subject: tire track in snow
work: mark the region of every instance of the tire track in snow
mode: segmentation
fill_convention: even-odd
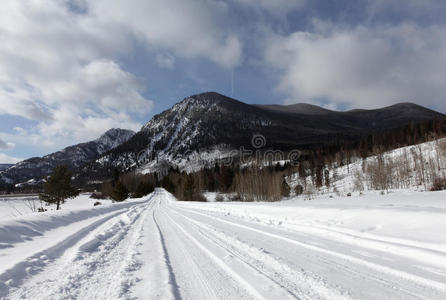
[[[158,205],[159,201],[156,197],[157,191],[151,197],[152,199],[146,209],[146,219],[143,225],[139,241],[136,246],[135,259],[141,262],[141,266],[132,274],[139,279],[130,289],[129,293],[136,299],[175,299],[170,276],[166,263],[166,259],[157,226],[154,217],[154,208]]]
[[[355,289],[356,280],[368,284],[366,296],[376,299],[383,295],[397,298],[446,299],[446,284],[407,272],[403,269],[391,269],[389,265],[370,262],[365,258],[354,256],[344,248],[328,248],[330,244],[320,246],[302,241],[292,232],[212,214],[198,208],[192,209],[176,203],[171,195],[162,190],[156,190],[148,202],[131,205],[128,209],[104,216],[89,224],[81,223],[76,227],[85,226],[47,250],[52,249],[46,257],[41,252],[31,255],[36,261],[24,260],[32,267],[21,266],[23,275],[17,274],[16,281],[7,282],[6,299],[26,298],[37,299],[127,299],[146,298],[179,299],[285,299],[291,297],[302,299],[333,299],[350,298],[345,292],[346,285]],[[325,277],[333,279],[347,274],[351,282],[342,277],[340,285],[327,283]],[[314,273],[304,270],[301,264],[309,266]],[[374,294],[373,288],[383,289],[383,293]],[[334,272],[329,274],[321,273],[325,271]]]
[[[314,224],[310,225],[302,224],[290,221],[285,218],[278,221],[281,228],[301,234],[306,234],[314,236],[318,236],[322,238],[360,247],[383,253],[402,257],[411,260],[417,260],[423,263],[429,264],[434,267],[442,266],[446,269],[446,248],[435,244],[423,243],[405,239],[375,235],[367,232],[360,232],[339,227],[316,225]],[[253,221],[261,225],[268,225],[268,221],[274,223],[267,215],[257,215],[254,217],[247,216],[247,221]],[[199,211],[210,214],[217,214],[222,211],[212,210],[196,209]],[[230,214],[239,218],[242,217],[237,213]]]
[[[398,278],[401,278],[426,288],[427,287],[443,294],[446,292],[446,284],[438,281],[432,280],[398,270],[371,262],[355,257],[349,255],[302,242],[294,239],[265,231],[246,225],[233,222],[211,215],[206,214],[182,207],[175,207],[174,209],[206,217],[213,220],[263,235],[274,239],[279,240],[313,251],[318,252],[322,254],[341,259],[360,266],[382,273]],[[426,299],[426,297],[414,292],[398,286],[396,286],[380,278],[376,273],[369,274],[370,278],[378,282],[385,284],[393,289],[399,289],[403,292],[413,297],[421,299]],[[330,263],[341,266],[342,268],[350,270],[354,272],[351,268],[345,265],[340,265],[339,262],[334,261]]]
[[[133,207],[112,217],[100,225],[107,226],[104,230],[94,234],[88,234],[90,230],[84,231],[79,243],[70,248],[65,248],[65,251],[70,250],[66,255],[50,264],[39,274],[21,286],[14,289],[8,299],[22,298],[43,299],[74,299],[79,297],[85,299],[93,299],[105,292],[113,298],[125,298],[128,288],[133,282],[129,282],[121,276],[125,269],[130,266],[126,271],[132,271],[132,258],[134,253],[127,251],[136,241],[139,236],[136,232],[141,229],[144,218],[140,218],[145,209],[146,204],[140,204]],[[85,293],[90,296],[83,297]],[[104,285],[109,285],[104,290]],[[103,295],[102,298],[110,298]],[[137,221],[137,225],[133,226]]]
[[[172,293],[174,297],[174,299],[179,300],[181,299],[181,295],[179,291],[179,287],[177,283],[175,275],[173,270],[171,261],[168,252],[168,248],[167,250],[165,239],[156,219],[155,215],[155,211],[153,209],[152,214],[152,216],[155,224],[158,231],[160,240],[162,247],[164,255],[165,263],[168,270],[169,276],[169,282],[171,285],[172,289]]]
[[[231,269],[227,264],[213,253],[195,238],[167,214],[165,214],[171,223],[186,237],[199,249],[208,257],[219,267],[223,270],[232,278],[237,282],[249,293],[256,299],[267,300],[254,287],[238,274]]]
[[[21,284],[31,277],[36,275],[45,269],[45,267],[57,259],[61,257],[66,250],[73,246],[83,238],[90,232],[94,230],[108,221],[126,212],[119,211],[121,212],[114,213],[98,220],[81,229],[58,243],[27,258],[25,260],[18,263],[16,265],[0,274],[0,297],[5,297],[11,288],[19,288]]]
[[[328,287],[320,278],[315,278],[306,273],[302,270],[299,272],[282,263],[274,258],[264,251],[253,247],[214,228],[201,222],[197,221],[175,211],[174,212],[196,226],[204,230],[200,232],[203,236],[209,239],[237,257],[252,268],[270,279],[297,299],[351,299],[346,294]]]
[[[175,249],[169,257],[175,277],[177,281],[179,293],[183,299],[219,299],[219,298],[208,281],[210,279],[204,273],[205,269],[200,269],[200,264],[195,259],[197,258],[195,253],[190,246],[190,241],[185,239],[185,237],[177,231],[174,230],[177,228],[172,225],[167,218],[158,218],[160,230],[163,232],[167,249]],[[158,209],[156,209],[155,214],[157,213]]]

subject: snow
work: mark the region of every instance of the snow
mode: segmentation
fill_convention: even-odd
[[[440,148],[446,149],[446,139],[439,139],[433,141],[399,148],[386,152],[382,155],[383,159],[386,163],[392,165],[392,176],[394,179],[391,187],[387,190],[391,191],[402,190],[425,191],[430,189],[435,176],[442,177],[446,176],[446,152]],[[330,187],[325,186],[319,189],[312,187],[312,181],[310,175],[305,179],[308,187],[313,188],[315,194],[324,195],[330,194],[334,196],[344,195],[358,191],[357,190],[354,183],[358,173],[363,177],[365,191],[374,191],[367,180],[367,175],[364,171],[364,167],[377,162],[377,156],[372,156],[365,159],[353,158],[352,163],[341,166],[335,166],[329,168],[330,176]],[[298,172],[288,177],[287,180],[292,189],[299,184],[305,186],[304,180],[300,178]],[[425,183],[421,181],[419,173],[416,169],[420,161],[419,156],[424,166]],[[403,181],[399,179],[398,172],[402,169],[408,172],[407,178]]]
[[[20,196],[18,195],[13,197],[0,196],[0,220],[3,221],[16,218],[24,217],[31,214],[37,214],[37,208],[42,206],[50,212],[55,210],[56,207],[54,205],[48,206],[41,204],[39,199],[37,195]],[[83,194],[78,197],[74,199],[70,199],[66,201],[66,203],[62,204],[62,209],[63,211],[67,210],[71,211],[81,209],[89,209],[97,201],[101,202],[102,205],[110,205],[112,200],[98,200],[89,198],[90,194]]]
[[[216,202],[216,197],[220,194],[217,192],[204,192],[203,195],[209,203],[210,202]]]
[[[310,201],[295,197],[284,201],[272,203],[215,202],[201,203],[180,202],[162,188],[139,200],[133,199],[120,203],[107,203],[94,207],[86,194],[65,203],[62,210],[16,216],[0,220],[0,299],[260,299],[446,299],[446,192],[417,192],[406,190],[383,195],[369,192],[362,196],[340,197],[317,196]]]
[[[214,166],[216,162],[229,159],[239,154],[234,147],[222,142],[216,141],[210,146],[202,145],[203,136],[211,140],[215,138],[214,134],[205,132],[210,130],[207,123],[203,123],[199,116],[208,114],[221,113],[230,114],[224,108],[216,103],[214,98],[203,94],[187,98],[176,104],[170,109],[155,116],[143,126],[141,131],[147,138],[147,146],[137,152],[125,152],[117,156],[106,155],[96,160],[103,166],[111,164],[126,170],[135,170],[143,174],[152,173],[162,173],[171,166],[177,167],[182,171],[190,173],[208,167]]]
[[[31,196],[9,197],[4,197],[0,196],[0,220],[4,220],[21,216],[33,213],[33,208],[41,207],[37,196]]]
[[[94,141],[96,143],[97,153],[102,154],[122,144],[127,141],[135,135],[135,132],[129,130],[114,128],[109,130],[100,137]]]
[[[224,145],[220,145],[220,146],[205,150],[199,151],[192,151],[187,155],[175,156],[161,152],[158,155],[158,162],[155,160],[149,162],[136,170],[143,174],[154,173],[159,172],[163,163],[168,166],[176,166],[180,170],[189,173],[198,171],[206,167],[210,168],[214,167],[216,162],[229,161],[239,152],[231,149],[226,149]]]

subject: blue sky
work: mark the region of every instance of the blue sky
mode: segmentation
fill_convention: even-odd
[[[13,162],[33,156],[40,156],[73,144],[94,139],[111,127],[138,129],[154,115],[168,108],[185,97],[206,91],[216,91],[249,103],[272,103],[285,104],[306,102],[340,110],[355,108],[374,108],[405,101],[411,101],[446,113],[446,44],[446,1],[422,0],[274,0],[163,0],[62,0],[3,0],[0,11],[0,162]]]

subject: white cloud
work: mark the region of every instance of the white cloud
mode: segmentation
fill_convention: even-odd
[[[4,0],[0,8],[0,62],[0,113],[18,116],[38,122],[34,128],[20,131],[11,136],[11,141],[17,144],[30,143],[55,149],[71,144],[95,138],[112,126],[137,130],[142,126],[133,120],[136,115],[148,115],[154,103],[143,95],[145,84],[118,63],[121,58],[132,53],[135,41],[151,52],[154,48],[161,53],[168,53],[154,58],[162,67],[173,68],[176,56],[187,58],[205,58],[225,68],[233,67],[240,62],[242,46],[237,36],[226,30],[224,25],[226,8],[225,3],[205,0],[186,2],[178,0],[155,1],[129,0],[114,1],[112,5],[106,0],[77,0],[73,1],[35,0],[24,1]]]
[[[56,85],[46,88],[43,94],[47,99],[57,99],[65,103],[74,104],[74,109],[89,105],[94,107],[102,112],[110,114],[117,111],[133,113],[146,113],[151,110],[152,102],[146,99],[141,95],[142,87],[136,78],[131,74],[122,70],[114,61],[104,59],[92,60],[87,64],[72,69],[70,81],[60,82]]]
[[[0,163],[7,164],[14,164],[18,162],[23,160],[23,159],[10,156],[0,152]]]
[[[7,150],[12,149],[16,146],[12,143],[8,142],[6,142],[0,138],[0,150]]]
[[[0,114],[9,114],[23,117],[30,120],[47,121],[52,119],[52,116],[48,109],[40,102],[33,100],[33,96],[26,86],[9,88],[10,84],[1,86],[0,82],[0,101],[2,105],[0,107]]]
[[[131,121],[134,114],[146,114],[151,111],[152,101],[142,96],[143,86],[134,75],[124,70],[115,60],[118,56],[128,51],[131,41],[125,31],[112,24],[103,22],[92,16],[74,13],[67,8],[65,1],[33,0],[25,2],[5,0],[0,9],[0,33],[2,40],[0,47],[0,97],[1,104],[0,113],[14,115],[38,122],[34,128],[12,137],[20,142],[24,140],[39,145],[52,145],[56,148],[95,138],[110,127],[129,127],[133,129],[139,128],[140,124]]]
[[[122,0],[114,1],[112,6],[108,0],[90,0],[88,4],[88,10],[91,15],[98,15],[103,22],[113,22],[126,28],[149,46],[163,47],[170,50],[176,55],[188,58],[205,57],[225,67],[231,68],[240,62],[242,47],[237,36],[224,28],[228,28],[226,21],[227,5],[222,1],[198,0],[194,1],[172,0]]]
[[[297,101],[304,99],[311,99],[315,102],[319,99],[328,99],[332,105],[342,104],[359,107],[376,107],[403,101],[412,101],[446,110],[444,96],[446,92],[446,28],[442,26],[421,27],[411,24],[403,24],[396,26],[382,26],[371,28],[360,26],[351,29],[339,28],[332,24],[316,22],[315,32],[296,32],[288,36],[274,36],[269,40],[265,56],[268,63],[283,72],[278,89]]]

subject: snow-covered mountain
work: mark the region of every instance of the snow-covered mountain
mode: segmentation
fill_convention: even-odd
[[[0,173],[0,180],[9,183],[22,183],[31,180],[38,180],[49,174],[56,165],[67,165],[73,168],[78,168],[87,162],[95,159],[105,153],[130,139],[135,134],[132,130],[116,129],[110,129],[97,139],[89,142],[83,143],[68,147],[60,151],[41,157],[35,157],[20,162],[8,168]]]
[[[411,103],[403,103],[375,110],[353,110],[345,112],[333,111],[309,104],[280,105],[253,105],[241,102],[214,92],[209,92],[188,97],[167,110],[155,116],[136,133],[126,130],[112,129],[96,140],[66,148],[61,151],[43,157],[28,159],[0,172],[0,181],[12,183],[21,183],[34,179],[38,180],[50,173],[55,165],[64,164],[80,170],[80,179],[89,180],[101,179],[115,167],[125,171],[136,169],[142,173],[158,171],[174,166],[186,171],[191,171],[214,165],[216,161],[238,154],[241,147],[253,150],[252,139],[256,134],[264,137],[260,144],[262,150],[279,150],[304,149],[326,145],[332,141],[338,142],[355,140],[364,134],[374,130],[384,131],[423,121],[444,118],[442,114]]]
[[[176,166],[187,171],[214,164],[216,160],[232,155],[231,150],[243,148],[252,149],[251,140],[254,135],[259,134],[265,137],[266,144],[261,149],[285,150],[306,148],[326,144],[331,138],[336,137],[337,141],[357,139],[360,135],[373,130],[388,130],[407,125],[411,122],[444,118],[444,115],[415,104],[403,103],[375,110],[355,110],[344,112],[332,111],[308,104],[284,105],[250,105],[214,92],[208,92],[186,98],[169,109],[155,116],[134,136],[129,140],[97,160],[88,171],[103,168],[109,169],[116,167],[127,170],[136,168],[143,172],[151,172],[170,165]]]

